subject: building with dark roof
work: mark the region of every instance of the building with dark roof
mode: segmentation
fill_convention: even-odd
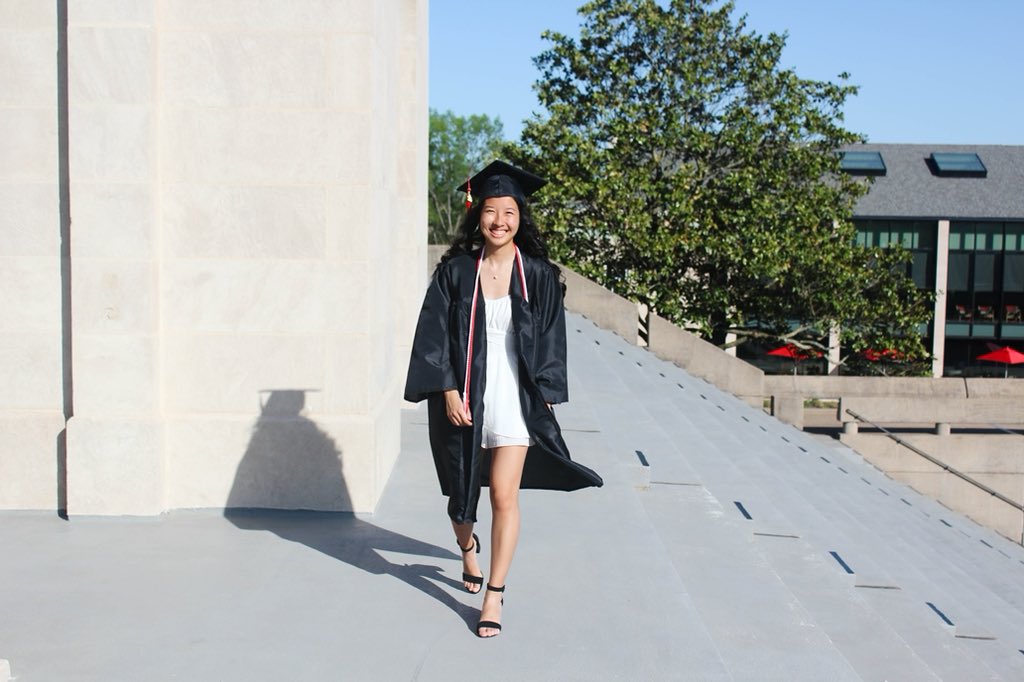
[[[909,272],[919,286],[936,292],[933,318],[925,331],[926,343],[934,355],[933,372],[935,376],[975,375],[1003,371],[1002,367],[977,362],[977,356],[1004,345],[1024,345],[1024,146],[881,144],[862,144],[844,151],[843,168],[849,173],[871,177],[871,190],[857,202],[854,219],[860,244],[868,246],[900,243],[914,254]]]

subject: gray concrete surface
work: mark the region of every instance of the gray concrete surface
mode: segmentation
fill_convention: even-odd
[[[1024,680],[1024,549],[882,475],[848,448],[806,435],[575,315],[569,315],[571,403],[556,408],[573,455],[604,475],[605,488],[568,493],[523,491],[523,536],[506,592],[502,635],[486,642],[473,636],[481,598],[461,591],[459,559],[427,448],[424,410],[403,414],[402,453],[375,515],[194,510],[149,518],[78,518],[68,523],[48,514],[0,513],[0,652],[17,682],[93,680],[780,680]],[[481,510],[485,561],[490,547],[486,503]]]
[[[964,425],[998,425],[1007,428],[1024,426],[1024,408],[1018,400],[1011,398],[985,398],[914,397],[916,398],[877,396],[866,397],[854,396],[841,396],[836,417],[843,422],[860,421],[847,411],[859,414],[864,420],[882,424],[900,424],[924,422]]]

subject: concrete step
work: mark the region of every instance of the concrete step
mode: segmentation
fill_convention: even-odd
[[[699,613],[734,678],[738,680],[769,679],[804,680],[861,680],[860,676],[766,562],[750,536],[725,514],[720,504],[703,489],[694,487],[657,486],[639,495],[655,528],[666,540],[666,545],[683,583],[694,588],[691,593]]]
[[[643,426],[643,432],[639,434],[629,434],[634,440],[624,447],[642,444],[650,448],[652,460],[652,467],[656,473],[664,462],[681,459],[678,454],[672,451],[672,443],[657,426],[656,419],[646,419],[634,417],[632,420],[640,424],[630,424],[630,431],[635,426]],[[680,486],[670,486],[658,485],[655,481],[649,494],[641,496],[650,508],[650,498],[675,495],[696,495],[699,488]],[[759,571],[765,569],[765,559],[749,552],[746,556],[746,564],[751,567],[760,567]],[[917,665],[910,663],[906,665],[892,666],[904,670],[913,670],[920,672],[925,669],[918,661]],[[909,651],[905,644],[897,643],[895,651]],[[777,623],[770,626],[762,623],[757,627],[762,630],[766,627],[777,628],[781,625]],[[604,362],[598,363],[610,367],[615,361],[614,357]],[[612,406],[609,410],[609,418],[613,418],[616,407]],[[774,575],[769,578],[774,584],[779,582],[778,576]],[[716,526],[712,532],[713,535],[721,533],[722,529]],[[753,578],[748,575],[741,580],[749,584]],[[622,389],[628,391],[628,382],[621,382]],[[717,569],[706,571],[706,573],[715,574],[721,572]],[[729,512],[722,512],[719,505],[719,516],[725,516]],[[688,539],[694,529],[689,529],[685,535]],[[924,675],[918,675],[917,679],[930,679]],[[672,545],[676,543],[678,539],[674,539],[666,544]],[[783,605],[776,605],[782,610],[790,607]],[[662,400],[655,400],[655,404],[663,404]],[[735,629],[736,624],[729,624],[729,628]],[[715,614],[715,618],[722,618],[722,614]],[[740,533],[746,533],[745,529],[740,528]],[[909,655],[909,659],[913,659],[912,651]],[[792,595],[787,596],[791,603]],[[671,453],[670,457],[662,456]],[[731,659],[727,654],[726,659]],[[615,405],[621,404],[621,400]],[[720,504],[716,500],[714,504]],[[805,616],[804,622],[808,622]],[[648,405],[649,411],[652,406]],[[764,579],[763,576],[757,579]],[[862,627],[869,627],[863,624]],[[642,402],[638,400],[638,405]],[[703,587],[707,587],[702,583]]]
[[[789,589],[861,676],[864,680],[932,680],[943,679],[914,650],[880,613],[863,599],[861,590],[852,589],[846,575],[839,571],[821,554],[820,550],[801,539],[778,538],[761,536],[758,543],[777,573]]]
[[[895,484],[868,465],[866,466],[858,456],[847,449],[837,448],[833,450],[833,454],[842,452],[847,461],[845,469],[842,464],[836,463],[836,469],[846,475],[859,475],[861,482],[872,483],[868,476],[872,476],[877,480],[888,483],[888,488]],[[926,523],[937,524],[940,520],[949,515],[948,511],[933,501],[916,494],[912,495],[900,495],[902,499],[911,500],[922,516],[920,518],[908,517],[903,518],[905,523],[919,522],[916,527],[922,527]],[[1000,596],[1005,595],[1009,591],[1024,594],[1019,581],[1006,580],[1003,584],[999,585],[996,591]],[[780,434],[780,438],[790,444],[795,440],[798,444],[804,435],[797,431],[790,429],[791,433]],[[732,435],[743,433],[741,429],[734,428],[723,432]],[[990,545],[1007,545],[1004,539],[1001,543],[997,538],[992,538],[993,542],[986,542]],[[1011,559],[1013,554],[1006,552],[1001,547],[996,550],[1002,552],[1006,558]],[[813,441],[805,441],[811,449],[816,445]],[[947,523],[941,529],[944,533],[952,524]],[[874,505],[873,501],[868,509],[862,511],[869,514]],[[1019,547],[1013,546],[1010,551],[1020,552]],[[964,525],[976,526],[977,525],[965,520]],[[959,553],[953,556],[954,560],[959,560],[961,556]],[[770,450],[767,454],[777,454],[778,448],[774,448],[775,453]],[[744,445],[752,445],[749,438]],[[802,451],[807,451],[809,447],[801,447]],[[763,432],[759,435],[770,435],[769,433]],[[790,430],[784,425],[778,425],[785,429]],[[715,417],[714,412],[708,416]],[[916,531],[912,536],[917,537]],[[744,414],[743,419],[748,418]],[[762,444],[760,440],[757,444]]]
[[[978,637],[989,637],[993,635],[992,628],[986,627],[990,621],[999,626],[1001,621],[999,608],[1001,604],[997,602],[994,606],[997,610],[993,611],[984,610],[984,619],[976,618],[972,620],[971,614],[981,611],[975,608],[973,612],[968,606],[959,611],[967,616],[958,616],[957,634],[961,636]],[[953,570],[954,575],[948,578],[944,586],[943,581],[939,581],[939,586],[944,590],[949,591],[950,580],[952,581],[961,600],[976,606],[977,600],[985,598],[984,591],[972,590],[969,576],[957,575]],[[871,576],[868,580],[864,580],[865,573],[863,569],[856,574],[861,584],[877,584],[877,570],[869,572]],[[1001,627],[993,628],[1008,633],[1013,633],[1020,626],[1011,621],[1002,620]],[[928,576],[925,593],[933,592],[935,585],[934,576]],[[778,471],[771,466],[761,475],[777,475]],[[834,507],[834,500],[826,500],[822,503]],[[870,509],[863,510],[860,515],[869,515],[873,513]],[[920,561],[910,563],[914,570],[920,565]],[[878,542],[878,538],[871,538],[870,542],[875,546]],[[939,562],[939,566],[946,566],[949,562]],[[853,512],[853,520],[857,521],[857,513]],[[765,458],[746,458],[759,461]],[[745,445],[756,447],[757,444],[748,443]],[[834,534],[834,529],[829,529],[829,534]],[[893,582],[882,580],[883,584]],[[815,491],[815,487],[809,489]]]
[[[742,433],[743,427],[736,424],[736,415],[731,411],[744,412],[743,421],[752,426],[756,425],[761,434],[771,435],[769,425],[756,423],[763,418],[754,410],[750,410],[741,402],[717,392],[712,387],[702,386],[691,378],[679,381],[676,386],[681,392],[690,391],[692,398],[685,400],[665,392],[652,375],[645,376],[648,382],[644,382],[644,365],[654,364],[649,358],[638,357],[636,350],[616,348],[610,342],[601,350],[605,364],[619,367],[621,372],[625,372],[623,386],[632,389],[637,399],[662,407],[669,401],[677,403],[677,407],[691,422],[698,417],[710,423],[719,425],[718,429],[710,429],[711,433],[722,437],[712,436],[709,449],[714,449],[717,454],[735,447],[740,454],[743,450],[761,450],[762,457],[735,457],[741,466],[725,477],[723,484],[731,485],[735,489],[749,492],[756,491],[758,486],[747,484],[744,488],[740,482],[745,477],[762,477],[767,474],[779,476],[780,462],[771,460],[790,455],[780,453],[780,443],[765,448],[764,436],[756,442],[751,442],[749,438],[736,438],[736,433]],[[683,420],[670,420],[663,414],[651,420],[660,425],[673,424],[681,429],[674,439],[670,437],[662,440],[670,442],[689,436],[690,440],[695,440],[694,433],[709,432],[709,428],[699,429],[692,423],[684,427],[679,427]],[[856,514],[876,514],[874,506],[870,505],[856,513],[845,521],[857,523]],[[676,378],[671,371],[661,371],[655,366],[658,377],[663,380]],[[820,450],[813,442],[805,441],[809,447],[799,447],[804,454],[812,450]],[[798,439],[790,433],[782,436],[782,441],[789,444]],[[968,626],[969,630],[981,632],[981,627]],[[616,364],[615,354],[622,358],[623,364]],[[827,528],[828,535],[835,535],[835,528]],[[750,465],[746,473],[742,472],[743,464]],[[652,466],[653,475],[657,477],[657,466]],[[858,578],[863,581],[864,571],[858,572]],[[721,478],[722,471],[714,471],[716,477]],[[780,525],[777,518],[768,525]],[[783,462],[782,470],[791,463]],[[849,477],[849,470],[840,475]],[[845,462],[851,467],[856,462]],[[652,413],[658,410],[654,407],[650,407]],[[764,509],[770,509],[772,505],[766,505]],[[802,473],[799,467],[795,474]],[[813,509],[803,511],[813,513]],[[867,580],[867,584],[877,581]]]

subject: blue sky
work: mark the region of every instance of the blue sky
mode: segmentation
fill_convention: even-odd
[[[873,142],[995,144],[1024,144],[1024,51],[1019,34],[1024,23],[1024,0],[736,0],[736,14],[748,14],[748,27],[760,33],[789,32],[783,63],[803,77],[832,81],[840,72],[847,71],[861,92],[846,103],[846,126]],[[577,0],[430,0],[430,107],[463,115],[482,113],[501,118],[507,138],[518,138],[522,120],[539,108],[531,87],[538,75],[531,59],[547,47],[539,34],[547,28],[576,36],[579,24]]]

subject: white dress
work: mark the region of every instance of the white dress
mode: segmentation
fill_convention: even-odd
[[[484,413],[481,448],[490,448],[511,445],[533,445],[522,412],[519,395],[518,374],[518,362],[515,349],[515,339],[512,333],[511,298],[507,295],[497,299],[485,299],[487,349],[486,362],[486,383],[484,393]]]

